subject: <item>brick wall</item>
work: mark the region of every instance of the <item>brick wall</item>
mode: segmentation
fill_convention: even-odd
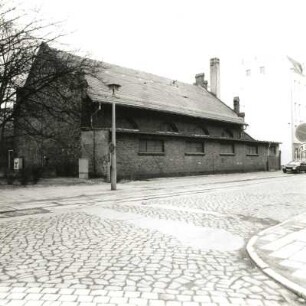
[[[108,153],[109,135],[109,130],[95,130],[93,131],[82,131],[81,140],[81,157],[89,159],[89,175],[92,177],[107,177],[108,173],[109,151]]]
[[[253,171],[263,171],[267,169],[267,153],[268,143],[252,143],[258,147],[256,155],[248,155],[247,145],[253,140],[249,138],[244,141],[240,138],[241,132],[240,126],[209,120],[203,120],[145,110],[117,107],[117,160],[118,178],[134,179],[148,177],[185,175],[196,174]],[[110,140],[109,129],[111,125],[111,112],[110,105],[103,105],[101,110],[94,119],[94,126],[101,129],[95,131],[96,136],[95,149],[93,147],[93,131],[82,132],[82,156],[90,159],[90,173],[94,175],[94,163],[97,176],[106,176],[107,169],[106,160],[108,156],[108,144]],[[159,139],[164,141],[164,154],[144,154],[139,152],[139,139]],[[186,142],[198,140],[205,142],[205,154],[187,154]],[[220,155],[220,143],[234,143],[235,151],[234,155]],[[173,122],[178,130],[178,133],[160,133],[160,128],[164,122]],[[205,127],[209,132],[209,137],[218,139],[208,139],[198,127]],[[128,125],[124,118],[132,120],[137,127]],[[232,133],[232,137],[224,134],[224,130],[228,130]]]
[[[67,139],[66,143],[55,142],[52,140],[45,140],[41,141],[38,139],[27,136],[17,137],[16,140],[16,150],[15,155],[24,159],[24,167],[36,167],[36,166],[45,168],[47,175],[70,176],[77,176],[78,172],[78,160],[80,156],[80,135],[77,130],[70,127],[72,129],[62,129],[62,132],[66,135]]]
[[[62,84],[57,84],[60,80],[55,84],[53,83],[32,95],[27,95],[24,99],[21,92],[17,100],[20,105],[18,114],[15,121],[15,156],[24,158],[24,167],[30,167],[37,166],[45,168],[46,172],[64,176],[70,175],[75,176],[78,174],[78,160],[81,155],[81,117],[82,91],[77,88],[77,84],[73,84],[75,89],[71,89],[73,81]]]
[[[123,134],[117,136],[117,166],[119,178],[129,178],[133,179],[145,177],[186,175],[194,174],[215,173],[255,171],[262,171],[266,170],[267,158],[265,146],[259,146],[258,156],[247,156],[244,143],[235,143],[235,154],[224,156],[220,155],[219,143],[215,141],[205,140],[205,155],[192,155],[186,154],[186,139],[179,138],[164,138],[158,137],[158,139],[164,139],[164,155],[160,156],[150,155],[144,155],[139,152],[139,138],[143,138],[143,136]]]

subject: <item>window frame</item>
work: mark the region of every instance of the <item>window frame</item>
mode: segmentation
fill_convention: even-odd
[[[161,133],[179,133],[179,131],[175,123],[171,121],[164,121],[160,124],[158,132],[159,131]]]
[[[118,117],[116,120],[116,129],[121,130],[139,130],[139,126],[138,125],[134,119],[135,118],[129,117]],[[130,127],[125,127],[119,126],[123,123],[127,123]]]
[[[222,156],[232,156],[236,155],[236,150],[235,145],[236,144],[227,142],[225,143],[219,143],[219,155]],[[222,152],[221,149],[222,151],[222,146],[224,146],[225,145],[230,145],[232,148],[232,152]]]
[[[231,139],[235,138],[234,135],[233,131],[227,128],[224,128],[222,131],[221,136],[222,138],[226,138]]]
[[[187,140],[185,143],[185,155],[188,156],[204,156],[205,154],[205,142],[203,141],[199,141]],[[202,150],[201,152],[191,151],[188,150],[188,143],[189,145],[192,144],[201,144],[202,148]]]
[[[191,134],[195,135],[206,136],[210,136],[209,130],[208,130],[206,126],[197,125],[192,129]]]
[[[259,156],[259,150],[258,145],[256,145],[248,144],[247,147],[247,151],[246,155],[249,156]],[[255,148],[255,153],[250,152],[253,151],[249,149],[251,148]]]
[[[164,156],[165,154],[165,141],[162,139],[143,138],[142,138],[139,139],[138,150],[138,155],[147,155],[160,156]],[[152,151],[148,151],[148,142],[151,142],[149,141],[154,142],[161,142],[162,147],[162,151],[155,151],[157,152]],[[146,150],[144,151],[142,151],[141,144],[141,142],[144,142],[145,140],[145,144]]]

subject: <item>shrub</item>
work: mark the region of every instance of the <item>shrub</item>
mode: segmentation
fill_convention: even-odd
[[[35,166],[33,167],[29,167],[22,169],[18,172],[14,171],[8,171],[5,175],[6,180],[8,185],[13,185],[16,180],[17,180],[21,183],[20,184],[24,186],[29,185],[27,184],[31,182],[36,185],[41,178],[43,173],[43,168],[41,167]]]
[[[18,179],[21,184],[21,185],[26,186],[28,184],[32,177],[31,171],[32,170],[28,168],[24,168],[19,171]]]
[[[59,165],[57,165],[56,170],[57,175],[59,176],[68,177],[72,177],[77,175],[78,173],[78,168],[76,163],[75,162],[67,161],[66,162]]]
[[[16,174],[12,171],[8,171],[5,176],[7,181],[7,182],[8,185],[12,185],[14,182],[16,178]]]

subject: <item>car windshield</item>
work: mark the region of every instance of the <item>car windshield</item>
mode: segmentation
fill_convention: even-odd
[[[298,161],[292,161],[287,164],[290,165],[295,166],[300,165],[300,162]]]

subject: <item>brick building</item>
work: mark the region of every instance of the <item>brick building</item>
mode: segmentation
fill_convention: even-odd
[[[7,172],[9,170],[13,168],[13,151],[14,143],[13,138],[14,134],[13,127],[13,123],[9,122],[5,124],[5,129],[2,125],[6,118],[11,115],[11,113],[10,109],[8,109],[2,108],[4,109],[0,109],[0,177],[3,177]]]
[[[188,84],[146,73],[110,64],[92,61],[95,66],[95,74],[84,73],[81,82],[87,84],[82,90],[66,81],[61,87],[73,107],[81,113],[73,121],[50,119],[47,114],[42,114],[44,121],[40,125],[63,138],[62,143],[46,139],[41,146],[32,135],[31,138],[17,130],[16,155],[24,158],[25,165],[41,164],[59,172],[66,167],[69,173],[77,175],[79,158],[87,158],[89,162],[89,175],[106,177],[109,172],[109,151],[111,139],[111,104],[116,103],[117,145],[117,164],[118,178],[134,179],[148,177],[185,175],[210,173],[256,171],[279,168],[278,142],[256,141],[244,132],[244,114],[239,112],[239,98],[234,99],[234,110],[224,104],[217,96],[219,91],[219,59],[211,59],[211,87],[214,92],[208,92],[204,74],[197,74],[195,84]],[[49,88],[45,96],[49,104],[62,102],[53,98]],[[121,87],[115,94],[109,89],[109,84],[117,84]]]

